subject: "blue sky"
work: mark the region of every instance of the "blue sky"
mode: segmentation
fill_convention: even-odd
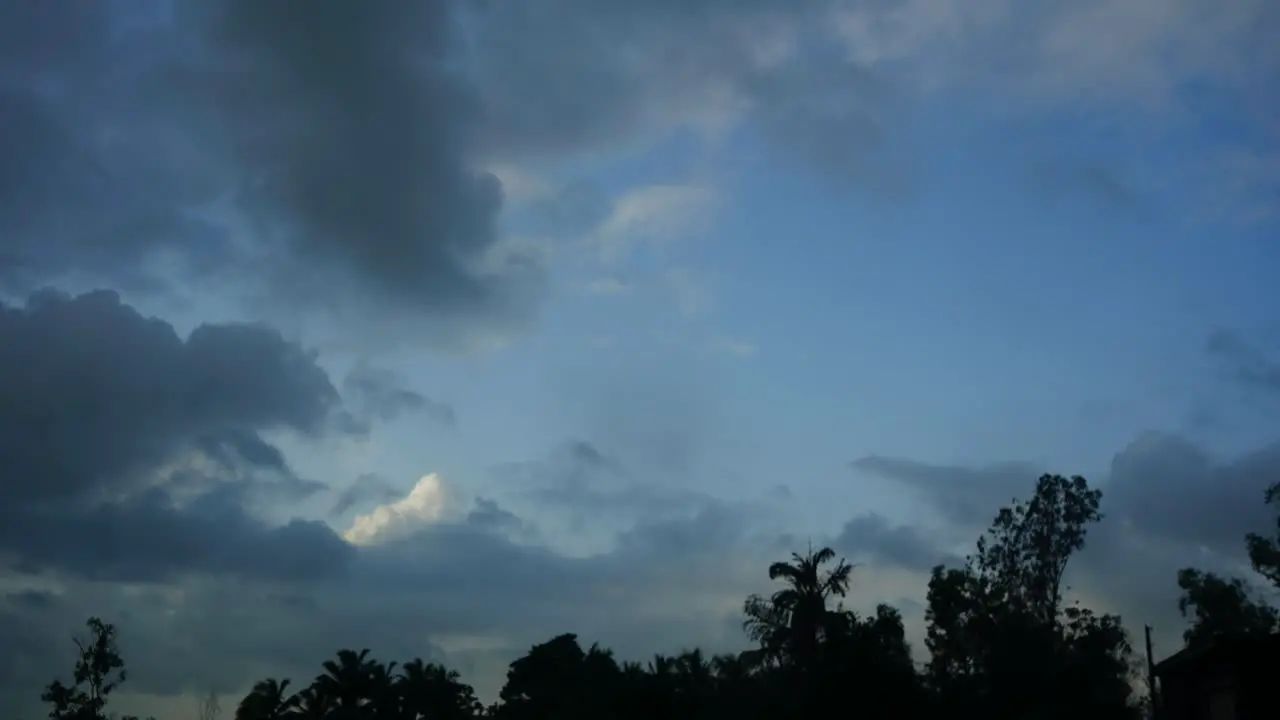
[[[1238,569],[1241,536],[1263,518],[1259,495],[1279,467],[1280,325],[1275,310],[1280,152],[1274,87],[1280,55],[1269,43],[1280,17],[1267,2],[1115,0],[1018,4],[995,0],[627,3],[550,0],[524,5],[340,6],[333,13],[259,12],[251,4],[120,3],[110,9],[0,18],[28,41],[0,59],[0,150],[17,160],[0,174],[0,287],[12,320],[7,392],[35,405],[0,414],[0,427],[29,428],[31,417],[54,417],[94,449],[75,473],[17,446],[0,452],[40,480],[12,483],[11,507],[58,498],[85,524],[119,517],[149,542],[109,544],[91,565],[42,533],[49,516],[14,514],[0,554],[27,562],[0,568],[0,637],[33,648],[13,691],[28,694],[60,661],[37,649],[38,632],[67,632],[91,612],[118,619],[138,662],[127,705],[181,717],[209,689],[233,698],[259,676],[303,674],[343,643],[446,659],[489,695],[512,656],[556,632],[575,631],[633,658],[697,643],[717,650],[742,644],[735,620],[745,593],[765,589],[764,567],[812,539],[860,561],[853,604],[899,603],[918,638],[927,565],[955,561],[1000,506],[1045,471],[1085,475],[1105,489],[1107,519],[1077,567],[1077,590],[1088,602],[1156,627],[1162,650],[1178,646],[1173,572],[1184,565]],[[91,422],[53,392],[92,386],[97,397],[132,396]],[[221,388],[206,407],[165,404],[178,387]],[[429,71],[385,59],[378,46],[422,52]],[[119,36],[114,20],[160,17],[143,35]],[[68,293],[63,305],[25,300],[40,286]]]

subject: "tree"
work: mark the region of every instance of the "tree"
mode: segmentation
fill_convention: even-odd
[[[1199,647],[1205,645],[1215,636],[1232,633],[1272,633],[1280,628],[1280,612],[1257,598],[1252,588],[1242,578],[1225,579],[1217,575],[1189,568],[1178,571],[1177,582],[1181,592],[1178,607],[1184,617],[1191,616],[1193,620],[1184,633],[1184,641],[1188,647]]]
[[[48,716],[52,720],[106,720],[105,708],[109,697],[127,678],[125,663],[118,649],[116,627],[93,616],[85,622],[90,634],[87,639],[72,638],[78,652],[73,674],[73,682],[69,687],[58,680],[51,682],[41,696],[42,701],[50,705]],[[119,720],[138,720],[132,716],[124,716]]]
[[[221,711],[221,707],[217,695],[211,691],[198,702],[197,713],[198,720],[216,720]]]
[[[77,652],[72,685],[68,686],[57,680],[49,684],[41,699],[52,706],[48,716],[53,720],[105,720],[105,707],[109,696],[127,677],[125,666],[118,649],[116,627],[92,616],[86,622],[90,636],[85,640],[73,638]]]
[[[291,683],[289,679],[278,680],[274,678],[267,678],[256,683],[251,690],[241,701],[236,709],[235,720],[281,720],[291,714],[298,701],[296,697],[289,694],[287,690]]]
[[[588,709],[580,699],[583,676],[583,667],[586,656],[578,643],[576,634],[567,633],[557,636],[546,642],[532,647],[528,653],[510,664],[506,682],[500,693],[499,717],[535,720],[582,717]]]
[[[476,716],[479,712],[480,705],[471,686],[462,682],[459,673],[434,663],[425,663],[418,657],[404,664],[396,683],[405,717],[409,719],[424,718],[431,720],[459,720]]]
[[[925,674],[938,699],[958,712],[1014,717],[1032,713],[1056,717],[1073,713],[1129,717],[1135,711],[1128,675],[1132,650],[1118,617],[1098,614],[1078,606],[1063,608],[1063,583],[1070,558],[1084,546],[1089,525],[1100,521],[1101,491],[1089,488],[1084,478],[1047,475],[1040,477],[1030,500],[1001,509],[963,568],[934,567],[928,588],[927,640],[930,658]]]
[[[360,708],[372,701],[373,682],[376,663],[368,658],[370,650],[364,648],[358,652],[350,649],[342,649],[337,652],[335,659],[327,660],[322,663],[323,673],[317,677],[313,684],[331,700],[334,712],[344,719],[358,717]]]
[[[1225,579],[1215,574],[1189,568],[1178,571],[1177,580],[1181,593],[1178,604],[1179,610],[1184,617],[1191,616],[1192,622],[1184,633],[1184,640],[1188,647],[1203,646],[1219,635],[1231,633],[1271,633],[1280,630],[1280,612],[1260,598],[1248,582],[1239,578]],[[1244,540],[1253,569],[1276,589],[1280,589],[1280,507],[1277,507],[1275,535],[1270,537],[1250,532]],[[1263,499],[1266,505],[1280,506],[1280,482],[1268,487]]]
[[[1264,501],[1267,505],[1277,507],[1274,535],[1269,537],[1256,533],[1250,533],[1246,538],[1247,551],[1254,570],[1267,579],[1275,588],[1280,589],[1280,481],[1271,485],[1265,493]]]
[[[781,580],[787,585],[773,594],[768,600],[753,594],[744,602],[744,627],[752,640],[756,641],[771,659],[804,670],[812,670],[816,665],[826,619],[828,598],[846,596],[852,568],[843,558],[833,568],[824,572],[822,567],[836,558],[832,548],[825,547],[815,552],[811,548],[805,556],[793,552],[792,562],[775,562],[767,569],[770,580]]]

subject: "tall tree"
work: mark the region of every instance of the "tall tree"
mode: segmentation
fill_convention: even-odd
[[[434,663],[425,663],[418,657],[403,665],[397,683],[405,720],[460,720],[478,715],[479,703],[472,687],[462,681],[458,672]]]
[[[1272,536],[1267,536],[1257,533],[1250,533],[1246,538],[1247,551],[1254,570],[1268,580],[1275,588],[1280,589],[1280,481],[1271,485],[1265,493],[1264,503],[1277,509]]]
[[[830,570],[824,570],[824,566],[836,559],[835,553],[829,546],[816,551],[811,548],[806,555],[793,553],[791,562],[775,562],[768,567],[769,580],[784,582],[786,586],[777,591],[767,600],[758,595],[751,595],[744,604],[744,626],[750,638],[760,644],[761,648],[778,662],[785,662],[798,669],[811,670],[816,666],[820,645],[826,625],[827,601],[834,597],[844,598],[848,589],[852,567],[842,558]]]
[[[1184,632],[1184,641],[1188,647],[1202,647],[1219,635],[1241,633],[1270,633],[1280,630],[1280,613],[1260,599],[1245,580],[1238,578],[1229,579],[1191,568],[1184,568],[1178,572],[1177,581],[1181,593],[1178,604],[1179,610],[1184,617],[1189,617],[1192,621]]]
[[[289,715],[298,703],[298,699],[287,691],[291,683],[289,679],[280,680],[273,678],[267,678],[256,683],[238,705],[235,714],[235,720],[282,720]]]
[[[1070,558],[1084,546],[1089,526],[1100,520],[1101,491],[1090,488],[1084,478],[1044,475],[1037,481],[1032,499],[1001,509],[963,568],[934,567],[928,590],[927,645],[931,655],[926,674],[934,691],[957,712],[988,713],[1009,717],[1032,713],[1055,715],[1070,712],[1127,716],[1135,710],[1127,678],[1131,648],[1118,618],[1063,605],[1063,583]],[[1073,686],[1085,683],[1088,693],[1068,689],[1069,678]]]
[[[1183,639],[1189,647],[1201,646],[1208,643],[1216,636],[1235,633],[1269,633],[1280,631],[1280,612],[1261,598],[1250,583],[1241,578],[1224,578],[1216,574],[1185,567],[1178,572],[1177,580],[1181,593],[1178,606],[1183,616],[1192,619]],[[1275,534],[1269,537],[1253,532],[1245,536],[1245,546],[1254,571],[1268,581],[1275,589],[1280,590],[1280,507],[1277,507]],[[1280,506],[1280,482],[1269,486],[1262,499],[1269,506]]]
[[[105,708],[109,697],[127,678],[126,665],[117,645],[117,631],[114,625],[107,623],[96,617],[91,617],[85,622],[90,634],[88,638],[72,638],[77,650],[72,685],[65,685],[58,679],[50,683],[41,696],[42,701],[50,705],[48,716],[51,720],[106,720]],[[138,720],[132,716],[124,716],[119,720]]]

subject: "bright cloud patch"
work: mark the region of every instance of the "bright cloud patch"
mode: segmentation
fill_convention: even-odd
[[[368,513],[356,516],[350,528],[343,533],[344,540],[356,545],[372,545],[399,535],[411,528],[440,520],[445,509],[446,495],[443,483],[436,473],[421,476],[409,494],[399,500],[378,506]]]

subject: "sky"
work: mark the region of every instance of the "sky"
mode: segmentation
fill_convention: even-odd
[[[768,590],[767,563],[824,543],[857,563],[849,605],[896,604],[919,641],[928,568],[960,561],[1003,503],[1028,493],[1041,473],[1083,474],[1104,491],[1104,517],[1071,570],[1072,597],[1155,629],[1157,656],[1179,648],[1175,571],[1185,566],[1244,573],[1243,535],[1270,523],[1261,495],[1280,470],[1280,325],[1274,279],[1280,271],[1280,46],[1280,7],[1265,0],[810,0],[299,2],[117,0],[0,3],[0,646],[0,710],[37,716],[40,687],[72,666],[70,636],[92,614],[117,624],[131,674],[117,711],[194,718],[197,697],[216,692],[228,707],[262,676],[307,678],[339,647],[446,662],[492,699],[512,658],[563,631],[636,659],[697,645],[713,651],[745,648],[739,616],[745,595]]]

